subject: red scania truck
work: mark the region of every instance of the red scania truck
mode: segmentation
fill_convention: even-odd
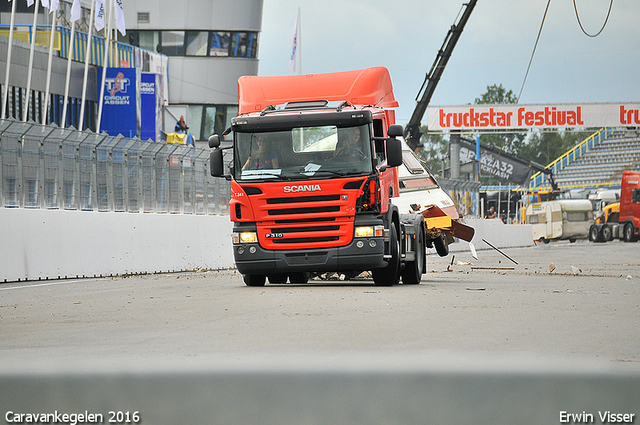
[[[276,77],[244,76],[238,80],[239,115],[231,120],[232,146],[223,148],[218,134],[210,137],[212,176],[225,177],[231,180],[230,216],[233,223],[233,246],[236,265],[248,286],[264,286],[267,277],[270,283],[306,283],[310,272],[338,272],[371,271],[375,284],[386,286],[398,283],[401,276],[404,284],[418,284],[425,269],[425,249],[430,234],[424,215],[417,213],[402,213],[389,200],[399,195],[398,167],[402,162],[402,126],[396,124],[393,108],[398,106],[393,94],[391,79],[386,68],[377,67],[362,70],[323,74]],[[226,149],[234,150],[227,172],[222,151]]]
[[[627,170],[623,172],[621,183],[620,201],[617,205],[618,213],[611,214],[609,217],[605,218],[603,223],[596,223],[591,226],[589,234],[589,240],[596,242],[606,242],[615,239],[621,239],[627,242],[636,242],[640,237],[640,172]],[[615,212],[615,205],[612,204],[612,208]]]

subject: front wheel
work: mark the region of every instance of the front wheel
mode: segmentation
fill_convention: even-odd
[[[372,274],[375,285],[380,286],[391,286],[398,283],[400,275],[399,274],[399,258],[400,254],[399,245],[395,224],[393,222],[390,227],[390,253],[391,257],[388,262],[387,266],[384,268],[372,270]]]
[[[599,231],[597,226],[593,225],[592,225],[589,232],[589,239],[594,242],[600,242],[601,240],[601,235]]]
[[[243,279],[246,285],[249,286],[256,287],[260,287],[265,285],[265,275],[245,274],[244,276],[243,274]]]

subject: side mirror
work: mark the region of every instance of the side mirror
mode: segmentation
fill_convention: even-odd
[[[209,137],[208,142],[210,148],[216,148],[220,146],[220,137],[216,134],[214,134]]]
[[[394,124],[388,127],[388,137],[393,138],[397,137],[402,136],[404,131],[402,125],[396,124]]]
[[[210,153],[210,173],[212,177],[225,177],[224,174],[223,153],[222,150],[216,149]],[[209,141],[211,145],[211,137]]]
[[[397,139],[393,138],[387,140],[386,144],[387,152],[387,165],[390,167],[397,167],[403,163],[402,150],[402,142]],[[390,129],[391,132],[391,126]]]

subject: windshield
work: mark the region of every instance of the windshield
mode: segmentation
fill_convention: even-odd
[[[234,152],[236,180],[286,179],[291,180],[309,179],[328,176],[367,175],[372,172],[372,144],[368,125],[340,128],[333,126],[301,127],[281,131],[259,132],[235,132]]]

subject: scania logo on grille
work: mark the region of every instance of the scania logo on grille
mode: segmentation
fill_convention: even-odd
[[[311,185],[306,185],[288,186],[284,186],[284,193],[301,192],[305,192],[320,191],[322,190],[319,184],[313,184]]]

